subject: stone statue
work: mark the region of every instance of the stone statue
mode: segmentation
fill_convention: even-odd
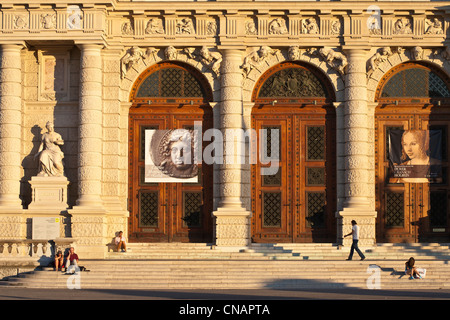
[[[39,149],[34,158],[39,158],[39,171],[38,176],[63,176],[64,172],[63,161],[64,155],[59,146],[64,144],[61,135],[55,132],[53,123],[49,121],[46,125],[48,131],[43,134],[41,143]]]

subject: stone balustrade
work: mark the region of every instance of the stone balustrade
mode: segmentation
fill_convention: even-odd
[[[23,258],[24,259],[30,258],[35,259],[41,263],[41,265],[48,263],[55,254],[55,252],[60,251],[64,252],[68,248],[74,243],[74,239],[62,238],[61,239],[51,240],[40,240],[18,239],[0,239],[0,260],[7,260],[10,258],[15,260]]]

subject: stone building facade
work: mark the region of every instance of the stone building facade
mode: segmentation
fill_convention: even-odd
[[[175,1],[168,4],[163,1],[87,0],[75,5],[62,1],[5,1],[0,4],[0,238],[4,241],[32,239],[32,222],[35,217],[61,217],[60,238],[72,239],[83,257],[104,257],[116,232],[122,229],[133,242],[164,241],[206,241],[228,250],[246,247],[253,242],[320,242],[347,243],[352,219],[361,226],[360,245],[370,246],[378,242],[440,241],[449,237],[446,179],[440,185],[407,183],[394,185],[384,182],[386,128],[401,126],[405,129],[438,127],[443,132],[446,150],[448,92],[450,67],[447,43],[450,21],[447,2],[421,1],[414,2],[380,1],[374,3],[354,1]],[[236,147],[233,155],[245,157],[247,163],[202,164],[202,183],[197,187],[181,184],[146,184],[140,182],[142,162],[139,155],[144,128],[173,128],[192,125],[195,119],[202,121],[205,128],[245,130],[278,127],[282,135],[279,140],[281,156],[279,176],[265,178],[258,173],[265,164],[249,162],[249,154]],[[48,121],[52,122],[64,141],[64,172],[68,185],[56,191],[65,208],[35,191],[32,179],[39,173],[35,155]],[[405,70],[417,77],[418,88],[429,87],[427,94],[386,94],[387,83]],[[186,213],[202,212],[195,222],[187,222]],[[433,211],[440,211],[439,222],[428,222]],[[432,85],[441,86],[438,94],[430,94]],[[415,127],[414,117],[421,114],[419,127]],[[320,151],[316,158],[309,153],[314,147]],[[181,84],[184,91],[168,90]],[[187,87],[196,82],[200,91]],[[225,139],[223,148],[226,157],[228,143]],[[34,206],[39,197],[45,204]],[[402,87],[410,87],[405,76]],[[432,205],[440,201],[442,206],[437,209]],[[251,143],[246,139],[244,151]]]

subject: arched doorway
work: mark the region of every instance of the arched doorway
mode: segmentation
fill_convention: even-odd
[[[252,98],[255,104],[252,110],[252,128],[256,130],[258,137],[258,154],[272,155],[273,150],[279,150],[279,167],[276,173],[262,174],[261,169],[269,166],[259,159],[252,167],[252,242],[334,242],[336,238],[336,125],[335,110],[332,103],[335,99],[334,91],[324,74],[310,65],[298,62],[283,62],[263,74],[256,84]],[[272,149],[273,144],[279,148]]]
[[[435,242],[449,240],[449,208],[450,187],[448,178],[449,152],[450,98],[449,77],[439,69],[422,62],[407,62],[394,67],[386,73],[379,83],[376,94],[377,107],[375,113],[376,194],[377,228],[377,242]],[[409,170],[417,167],[414,158],[419,159],[409,147],[418,143],[423,152],[428,167],[425,178],[402,178],[409,176],[413,177]]]
[[[143,72],[136,81],[130,93],[129,130],[129,238],[131,242],[212,242],[212,201],[213,177],[212,166],[201,163],[197,165],[194,172],[191,167],[189,175],[177,175],[168,172],[168,164],[171,160],[171,153],[174,149],[174,145],[169,145],[168,141],[177,141],[181,138],[172,139],[175,129],[185,129],[179,132],[192,134],[198,128],[194,126],[200,122],[203,132],[213,126],[212,110],[208,103],[212,100],[211,88],[203,76],[190,66],[176,62],[164,62],[153,65]],[[189,148],[180,148],[181,152],[194,152],[190,143]],[[159,177],[163,166],[167,176]],[[196,139],[182,138],[192,142]]]

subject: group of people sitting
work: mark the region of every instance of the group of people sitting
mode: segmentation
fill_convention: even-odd
[[[79,259],[78,255],[75,252],[73,247],[71,247],[68,252],[68,254],[64,257],[63,253],[59,250],[55,255],[54,265],[55,267],[55,271],[61,270],[62,272],[69,273],[74,273],[76,269],[78,267]],[[70,269],[75,269],[73,272],[71,272],[72,270]],[[69,267],[73,266],[73,268]]]
[[[55,271],[61,270],[62,272],[69,273],[74,273],[69,270],[72,265],[75,270],[77,268],[79,263],[79,259],[78,255],[74,252],[74,247],[71,247],[68,252],[68,253],[65,257],[61,251],[58,251],[55,255],[54,263]],[[118,252],[126,252],[126,240],[121,230],[115,238],[115,244]]]

